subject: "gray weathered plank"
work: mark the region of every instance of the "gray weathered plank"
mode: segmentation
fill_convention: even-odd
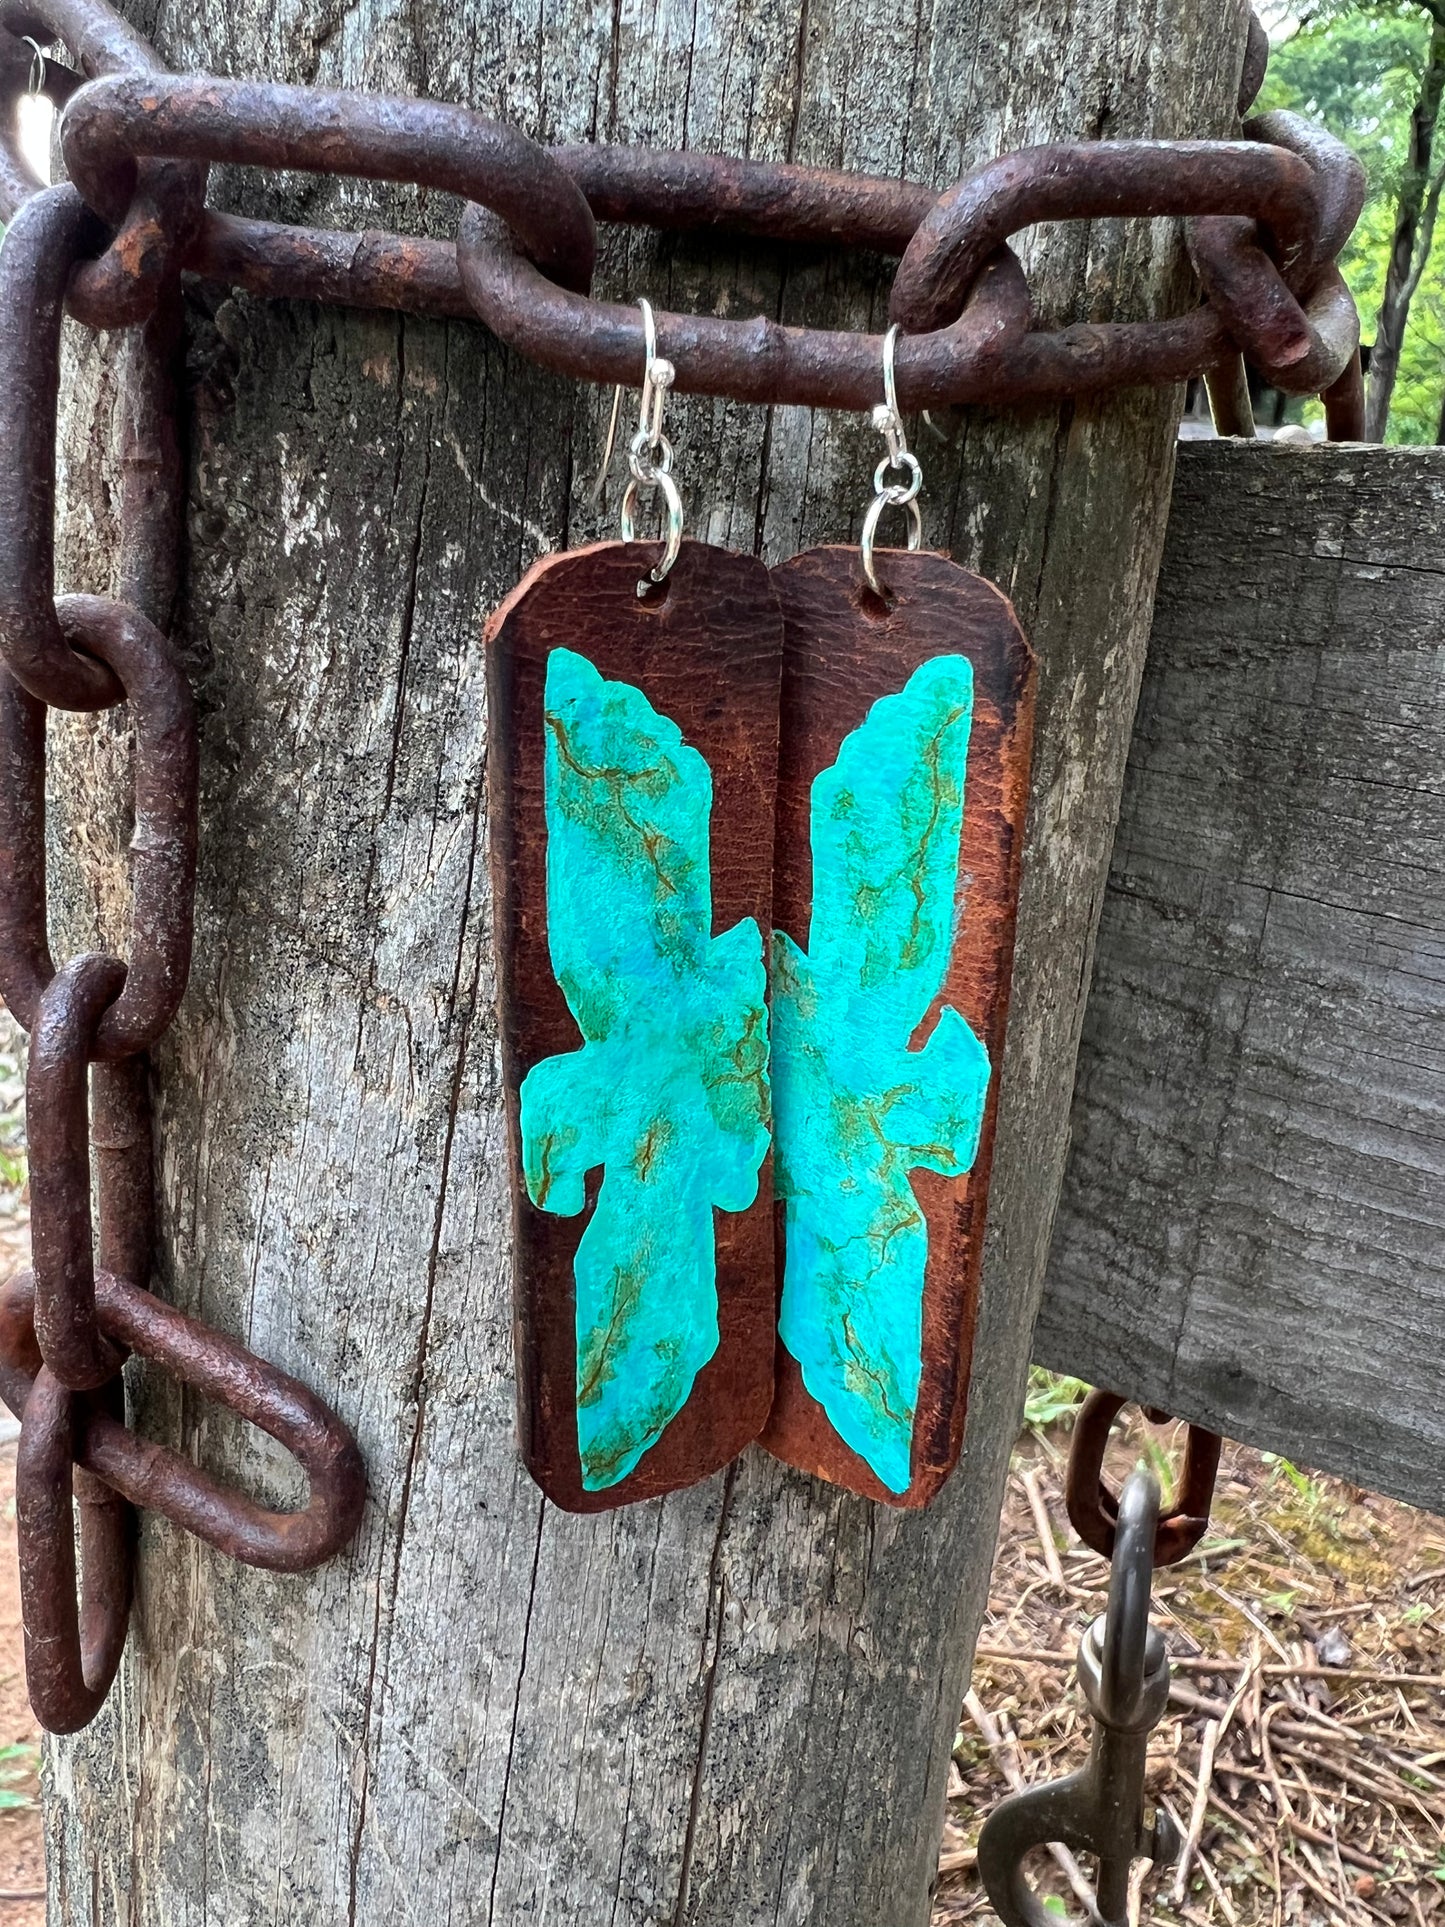
[[[1210,445],[1183,448],[1081,1053],[1072,1151],[1036,1342],[1036,1357],[1299,1461],[1445,1512],[1445,500],[1445,450]]]
[[[389,1927],[392,1922],[601,1927],[912,1927],[924,1920],[954,1725],[978,1615],[1066,1137],[1074,1049],[1167,504],[1177,397],[1157,393],[1023,419],[977,417],[951,449],[927,442],[929,533],[1009,588],[1042,656],[1032,862],[1023,905],[973,1411],[962,1471],[931,1513],[903,1519],[783,1471],[756,1451],[703,1487],[617,1515],[578,1520],[547,1507],[518,1465],[513,1437],[507,1215],[483,820],[482,620],[540,552],[595,533],[571,483],[594,463],[606,398],[539,374],[474,328],[285,308],[199,291],[191,299],[191,513],[183,637],[204,708],[201,920],[193,988],[157,1073],[167,1242],[159,1285],[334,1396],[368,1453],[373,1503],[355,1554],[308,1580],[243,1572],[150,1522],[143,1542],[139,1623],[115,1705],[94,1734],[52,1750],[52,1918],[122,1927]],[[504,114],[542,135],[691,145],[948,179],[998,148],[1061,135],[1225,133],[1243,46],[1241,0],[959,0],[908,14],[874,0],[701,0],[597,8],[588,0],[162,2],[146,10],[172,65],[421,90]],[[689,401],[672,416],[691,529],[775,557],[856,530],[877,449],[864,421]],[[861,262],[633,237],[608,244],[607,293],[856,326],[879,313],[878,277]],[[1139,315],[1189,298],[1168,224],[1109,224],[1040,238],[1040,286],[1054,311]],[[84,860],[66,868],[71,939],[118,928],[124,841],[94,810],[114,789],[119,724],[64,723],[57,793]],[[91,432],[106,410],[105,357],[85,344],[69,407],[72,582],[103,579],[109,506]],[[218,179],[216,193],[259,213],[452,224],[440,199],[244,176]],[[255,1441],[146,1379],[141,1418],[220,1468],[273,1481]]]

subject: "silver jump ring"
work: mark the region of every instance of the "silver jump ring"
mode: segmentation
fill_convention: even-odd
[[[649,441],[644,431],[639,430],[629,444],[628,466],[633,478],[644,485],[652,486],[659,475],[672,472],[673,448],[668,438],[660,432],[655,441]]]
[[[650,588],[663,582],[676,562],[683,537],[684,517],[682,500],[675,480],[665,468],[659,468],[652,479],[634,477],[629,482],[622,501],[620,524],[623,541],[630,543],[636,541],[635,513],[640,489],[646,487],[660,490],[667,511],[662,556],[637,587],[639,597],[645,596]]]
[[[922,489],[923,479],[921,464],[912,452],[905,448],[898,456],[886,455],[880,460],[875,470],[873,484],[876,494],[883,495],[897,504],[910,503],[916,500]],[[908,471],[910,478],[909,483],[888,482],[885,478],[890,468]]]
[[[860,542],[863,569],[866,581],[876,595],[884,598],[886,593],[876,571],[874,550],[877,527],[883,511],[890,506],[901,506],[907,509],[909,527],[906,546],[909,552],[916,552],[922,545],[922,516],[916,499],[904,496],[893,498],[889,492],[874,497],[866,512]]]

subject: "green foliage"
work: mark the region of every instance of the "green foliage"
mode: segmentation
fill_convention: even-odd
[[[1282,1589],[1276,1592],[1266,1593],[1260,1596],[1260,1603],[1273,1614],[1283,1618],[1289,1618],[1293,1613],[1300,1594],[1296,1589]]]
[[[1407,122],[1417,94],[1426,56],[1429,27],[1428,15],[1411,0],[1353,0],[1353,4],[1312,8],[1302,25],[1272,49],[1269,70],[1259,104],[1262,109],[1285,107],[1324,123],[1349,144],[1367,168],[1373,192],[1391,196],[1397,191],[1407,146]]]
[[[35,1746],[18,1743],[0,1747],[0,1810],[27,1809],[35,1805],[35,1783],[39,1769],[39,1751]]]
[[[17,1047],[19,1033],[8,1013],[0,1009],[0,1204],[11,1210],[27,1182],[23,1106],[24,1079]]]
[[[1316,1497],[1316,1489],[1308,1474],[1283,1457],[1265,1452],[1262,1456],[1265,1463],[1271,1466],[1288,1481],[1298,1495],[1311,1502]]]
[[[1142,1460],[1153,1473],[1160,1486],[1161,1492],[1167,1494],[1172,1491],[1174,1467],[1169,1453],[1160,1439],[1152,1431],[1143,1439]]]
[[[1338,1522],[1332,1514],[1327,1489],[1309,1474],[1282,1456],[1264,1452],[1261,1457],[1270,1470],[1271,1483],[1277,1483],[1282,1477],[1292,1489],[1306,1516],[1332,1537],[1338,1537]]]
[[[1078,1378],[1055,1374],[1035,1365],[1030,1369],[1024,1416],[1026,1428],[1036,1432],[1042,1432],[1065,1420],[1072,1422],[1073,1415],[1091,1388]]]
[[[1372,339],[1383,291],[1394,226],[1395,203],[1408,150],[1409,122],[1426,62],[1430,24],[1426,9],[1415,0],[1321,0],[1275,45],[1259,105],[1262,109],[1287,108],[1321,122],[1349,145],[1365,164],[1370,188],[1360,222],[1341,259],[1341,268],[1360,308],[1365,339]],[[1388,441],[1402,443],[1434,443],[1445,393],[1445,225],[1442,221],[1412,306],[1390,415]],[[1437,143],[1437,165],[1445,139],[1444,129]]]

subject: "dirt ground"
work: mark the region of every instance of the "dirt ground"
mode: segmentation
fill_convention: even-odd
[[[30,1710],[24,1681],[22,1635],[16,1563],[14,1498],[15,1428],[8,1414],[0,1414],[0,1927],[44,1927],[44,1859],[38,1779],[40,1731]],[[17,1186],[5,1183],[0,1171],[0,1276],[7,1276],[25,1262],[28,1252],[27,1228]],[[0,1104],[5,1099],[5,1064],[0,1060]]]
[[[1241,1447],[1225,1452],[1211,1530],[1192,1558],[1158,1576],[1154,1614],[1175,1662],[1169,1710],[1150,1740],[1148,1789],[1196,1842],[1181,1888],[1173,1872],[1136,1881],[1137,1920],[1243,1927],[1365,1927],[1368,1922],[1445,1922],[1445,1522]],[[1046,1782],[1084,1763],[1089,1724],[1071,1668],[1081,1631],[1105,1607],[1106,1565],[1069,1533],[1062,1497],[1069,1422],[1056,1416],[1060,1385],[1039,1380],[1033,1402],[1047,1417],[1017,1450],[978,1658],[957,1741],[932,1927],[993,1918],[978,1887],[974,1849],[981,1820],[1014,1783]],[[1135,1422],[1113,1451],[1116,1482],[1139,1456],[1177,1455],[1177,1436]],[[1062,1917],[1069,1880],[1052,1860],[1029,1868]]]
[[[0,1794],[24,1803],[0,1809],[0,1921],[7,1927],[44,1927],[44,1850],[38,1798],[39,1731],[30,1709],[24,1685],[20,1612],[15,1564],[14,1493],[14,1442],[0,1446]]]

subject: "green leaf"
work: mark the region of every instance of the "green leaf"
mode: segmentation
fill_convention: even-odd
[[[1030,1368],[1024,1415],[1026,1427],[1038,1432],[1046,1431],[1066,1418],[1071,1420],[1090,1389],[1086,1382],[1075,1377],[1054,1374],[1041,1367],[1035,1366]]]
[[[0,1748],[0,1810],[30,1809],[36,1805],[35,1788],[39,1770],[39,1749],[32,1744],[16,1743]],[[18,1790],[28,1785],[27,1791]]]

